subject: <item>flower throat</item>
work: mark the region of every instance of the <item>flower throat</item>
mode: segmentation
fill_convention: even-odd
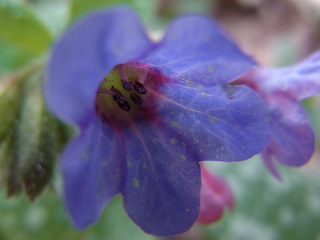
[[[96,100],[96,111],[99,117],[106,121],[121,124],[129,123],[128,121],[144,118],[150,118],[152,114],[152,105],[154,105],[155,96],[155,92],[158,88],[160,83],[163,83],[165,78],[162,74],[148,66],[134,63],[129,63],[125,64],[117,65],[105,78],[101,83],[97,91]]]

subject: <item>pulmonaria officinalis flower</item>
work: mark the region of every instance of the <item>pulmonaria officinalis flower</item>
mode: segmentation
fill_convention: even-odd
[[[264,161],[270,172],[277,178],[281,180],[281,177],[277,169],[274,161],[277,160],[282,164],[287,166],[296,167],[301,166],[309,161],[314,151],[314,147],[315,137],[313,131],[302,107],[300,101],[316,94],[320,93],[320,50],[300,63],[291,66],[280,68],[270,68],[258,67],[248,74],[239,79],[238,83],[246,84],[250,86],[262,95],[264,99],[268,102],[272,125],[272,132],[269,144],[261,154]]]
[[[67,209],[75,225],[80,229],[97,221],[102,210],[116,193],[122,193],[124,207],[130,218],[147,233],[163,236],[172,235],[188,230],[197,219],[199,210],[201,178],[199,162],[204,160],[227,161],[238,161],[246,159],[260,152],[268,142],[270,129],[264,100],[247,86],[234,86],[227,84],[248,72],[256,64],[224,36],[212,20],[203,16],[193,15],[178,18],[169,26],[161,42],[151,42],[136,14],[127,8],[115,8],[96,12],[82,19],[67,30],[53,48],[44,89],[48,107],[60,118],[79,127],[80,132],[68,145],[63,153],[61,163],[64,185],[64,196]]]
[[[233,210],[234,206],[234,197],[232,191],[230,187],[224,179],[206,168],[204,164],[200,164],[201,168],[201,180],[200,203],[200,207],[197,222],[203,224],[209,224],[219,220],[222,217],[225,207],[229,208],[229,210]]]

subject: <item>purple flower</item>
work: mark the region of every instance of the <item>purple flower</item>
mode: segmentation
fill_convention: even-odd
[[[199,162],[205,160],[230,161],[238,161],[246,159],[260,152],[267,144],[270,131],[265,101],[247,86],[234,86],[227,84],[248,72],[256,64],[226,38],[212,20],[202,16],[187,16],[177,19],[169,26],[163,38],[158,44],[150,40],[134,12],[125,8],[115,8],[94,13],[81,20],[66,31],[53,48],[44,89],[48,107],[60,118],[79,127],[79,133],[67,146],[62,156],[61,167],[64,183],[64,195],[66,207],[75,225],[80,229],[97,221],[102,210],[116,193],[122,193],[124,207],[131,219],[145,231],[157,235],[172,235],[188,230],[198,217],[201,179]]]
[[[298,64],[292,66],[280,68],[256,68],[250,73],[238,80],[238,83],[245,83],[253,88],[262,95],[269,105],[269,109],[272,120],[272,133],[270,141],[266,149],[261,154],[266,166],[275,177],[281,180],[281,177],[274,163],[275,159],[285,166],[297,167],[307,163],[314,151],[314,143],[315,139],[314,134],[304,111],[299,102],[304,99],[320,93],[320,50],[314,54]]]

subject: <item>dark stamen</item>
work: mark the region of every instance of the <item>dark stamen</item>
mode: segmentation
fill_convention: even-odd
[[[126,99],[123,96],[119,91],[112,86],[111,90],[113,91],[113,96],[112,96],[113,98],[117,103],[119,107],[123,110],[127,112],[130,112],[130,106]]]
[[[142,102],[143,102],[141,98],[136,94],[134,93],[130,93],[130,99],[137,105],[141,107],[142,106]]]
[[[127,112],[130,112],[131,109],[129,104],[126,100],[123,104],[118,103],[118,106],[123,110]]]
[[[122,85],[123,87],[126,91],[130,91],[133,87],[133,84],[130,82],[122,81]]]
[[[140,94],[146,94],[147,92],[147,91],[143,84],[137,81],[136,80],[133,84],[133,88]]]

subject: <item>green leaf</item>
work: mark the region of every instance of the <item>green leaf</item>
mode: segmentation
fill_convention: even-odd
[[[22,190],[23,189],[21,180],[19,175],[18,174],[18,169],[17,158],[16,154],[15,149],[16,144],[15,143],[14,134],[10,134],[5,140],[1,142],[0,151],[0,184],[6,186],[7,193],[7,197],[18,195]]]
[[[21,84],[16,82],[12,82],[10,78],[9,76],[6,80],[1,80],[0,91],[0,142],[8,135],[11,133],[16,120],[17,120],[18,110],[19,112],[19,106],[21,98]]]
[[[41,88],[42,73],[36,72],[27,82],[26,80],[24,98],[21,107],[19,123],[16,132],[17,145],[16,149],[19,167],[19,173],[23,182],[26,193],[32,201],[41,193],[44,188],[50,181],[52,177],[53,169],[57,151],[57,139],[56,130],[57,126],[56,122],[47,112],[44,105]]]
[[[35,57],[27,51],[21,48],[16,46],[13,44],[0,39],[0,53],[1,51],[0,58],[0,77],[11,72],[15,71],[20,68],[27,64],[27,63]]]
[[[33,62],[25,68],[21,68],[20,70],[13,73],[9,75],[3,76],[0,80],[0,142],[9,135],[13,134],[13,130],[15,125],[18,120],[20,108],[21,103],[23,95],[24,83],[30,76],[35,71],[39,71],[43,63],[43,59],[39,59]]]
[[[55,36],[59,35],[63,31],[66,26],[67,22],[69,19],[69,10],[70,6],[69,1],[63,0],[54,1],[50,0],[36,0],[32,1],[28,0],[28,6],[29,8],[33,13],[46,27],[48,31],[50,31],[51,35],[55,37]]]
[[[55,161],[57,156],[56,147],[57,142],[56,141],[55,134],[52,130],[53,126],[49,123],[51,119],[49,115],[43,114],[41,122],[41,132],[38,137],[39,141],[37,147],[32,149],[33,151],[29,153],[28,157],[23,160],[25,161],[21,163],[22,168],[21,173],[22,180],[24,184],[25,191],[31,200],[33,200],[40,194],[50,181],[53,175],[53,170]],[[54,123],[54,121],[51,122]]]
[[[100,8],[116,4],[127,4],[132,5],[133,0],[120,1],[122,0],[74,0],[72,1],[71,2],[71,18],[74,19],[79,17],[87,12]]]
[[[41,65],[37,62],[28,67],[12,74],[6,76],[1,79],[0,84],[0,156],[0,181],[1,185],[5,184],[7,189],[7,197],[18,195],[23,188],[21,178],[19,172],[19,159],[17,151],[18,147],[17,138],[17,132],[16,130],[19,124],[21,105],[23,98],[24,81],[29,78],[31,73]]]
[[[0,144],[0,182],[6,185],[8,197],[18,195],[23,189],[29,198],[33,201],[39,195],[52,179],[54,166],[58,153],[70,137],[71,129],[49,114],[45,106],[42,94],[42,81],[43,75],[41,61],[33,64],[21,71],[20,71],[1,80],[2,91],[0,91],[0,130],[1,135]]]
[[[13,44],[35,55],[39,55],[45,52],[52,40],[50,34],[42,24],[42,23],[38,21],[31,11],[21,5],[7,4],[0,4],[0,38]]]
[[[158,0],[122,0],[124,1],[118,0],[71,0],[71,4],[70,11],[71,21],[91,11],[100,9],[106,7],[111,7],[115,5],[129,6],[129,7],[133,8],[142,19],[144,23],[148,28],[157,29],[162,29],[164,28],[159,26],[159,22],[157,18],[157,14],[158,8],[157,10]]]

